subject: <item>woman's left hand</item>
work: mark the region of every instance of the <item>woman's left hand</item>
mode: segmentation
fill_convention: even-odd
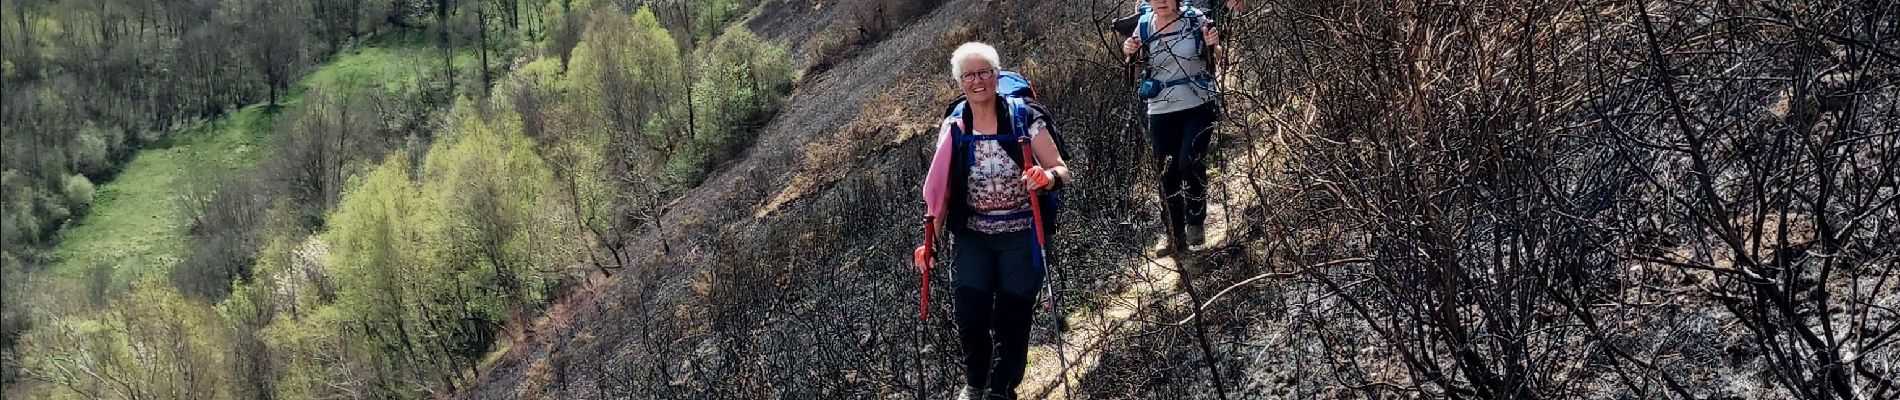
[[[1206,41],[1210,44],[1216,45],[1220,43],[1219,31],[1212,26],[1202,26],[1203,31],[1202,34]]]
[[[1023,179],[1027,188],[1032,192],[1037,191],[1045,190],[1053,186],[1054,177],[1052,173],[1039,166],[1033,166],[1025,171]]]

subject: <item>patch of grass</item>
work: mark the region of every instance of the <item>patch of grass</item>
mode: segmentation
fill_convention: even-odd
[[[189,218],[173,200],[181,188],[201,176],[248,169],[267,152],[276,112],[255,104],[199,126],[175,133],[155,146],[139,151],[118,177],[99,188],[88,213],[78,224],[67,229],[52,254],[52,276],[77,282],[84,279],[88,268],[104,264],[111,272],[111,288],[124,288],[148,274],[166,271],[184,256],[189,243],[184,228]]]
[[[336,59],[313,72],[304,80],[299,91],[318,88],[329,91],[353,91],[365,89],[381,89],[382,93],[394,95],[412,93],[423,83],[421,79],[435,79],[441,75],[442,69],[441,49],[424,43],[408,41],[394,41],[385,46],[359,48],[347,51]],[[478,72],[474,69],[479,60],[476,55],[464,50],[459,50],[453,61],[458,80],[471,79],[480,80]]]

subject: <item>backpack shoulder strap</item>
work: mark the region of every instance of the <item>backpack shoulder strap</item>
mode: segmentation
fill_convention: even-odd
[[[947,119],[951,120],[951,136],[954,158],[960,169],[967,171],[974,162],[974,153],[968,150],[976,139],[973,129],[971,113],[965,111],[969,108],[967,99],[959,98],[948,112]]]
[[[1143,12],[1138,20],[1137,25],[1139,36],[1144,46],[1154,38],[1154,14],[1151,12]]]
[[[1031,111],[1025,99],[1013,96],[1006,96],[1005,99],[1009,107],[1012,131],[1014,131],[1014,137],[1021,138],[1027,137],[1031,134],[1028,131],[1030,124]]]
[[[1197,46],[1205,47],[1207,44],[1201,29],[1208,23],[1207,14],[1197,9],[1190,8],[1184,12],[1183,18],[1186,18],[1188,23],[1184,28],[1188,30]]]
[[[959,99],[946,111],[946,118],[951,122],[951,130],[950,130],[952,141],[959,147],[971,140],[974,134],[970,129],[971,122],[969,113],[965,111],[968,107],[967,100]]]
[[[960,95],[949,104],[943,112],[943,116],[948,117],[956,116],[960,114],[962,109],[965,108],[965,104],[968,100],[962,95]]]

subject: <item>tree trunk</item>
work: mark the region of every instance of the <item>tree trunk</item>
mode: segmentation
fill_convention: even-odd
[[[481,64],[480,68],[483,85],[482,91],[484,95],[488,94],[492,84],[489,67],[490,63],[489,57],[488,30],[487,25],[488,19],[485,12],[487,3],[485,0],[477,3],[478,36],[479,40],[478,44]]]
[[[437,0],[436,14],[440,40],[444,51],[444,63],[448,90],[448,94],[452,99],[454,95],[455,83],[455,75],[453,67],[453,47],[451,42],[449,15],[450,0]]]

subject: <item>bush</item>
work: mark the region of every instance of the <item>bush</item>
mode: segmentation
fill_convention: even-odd
[[[120,135],[89,123],[74,136],[68,146],[68,159],[73,165],[73,171],[77,173],[97,175],[102,174],[111,168],[110,143],[118,143]]]
[[[7,250],[11,251],[13,245],[17,243],[38,242],[39,221],[33,213],[33,199],[38,197],[35,188],[28,186],[28,180],[18,171],[9,169],[0,174],[0,191],[6,194],[5,198],[0,200],[0,240],[9,245]]]
[[[812,74],[820,73],[835,67],[837,63],[855,54],[862,41],[859,34],[854,30],[845,28],[841,25],[836,25],[819,33],[811,40],[812,44],[805,46],[804,57],[807,61],[806,74]]]
[[[17,354],[16,345],[21,337],[32,327],[24,291],[28,277],[21,262],[8,251],[0,250],[0,350],[12,354]],[[10,358],[0,360],[0,384],[10,384],[17,378],[18,370],[17,360]]]
[[[93,198],[95,187],[85,175],[76,174],[67,177],[63,187],[63,192],[70,209],[81,209],[90,204]]]

